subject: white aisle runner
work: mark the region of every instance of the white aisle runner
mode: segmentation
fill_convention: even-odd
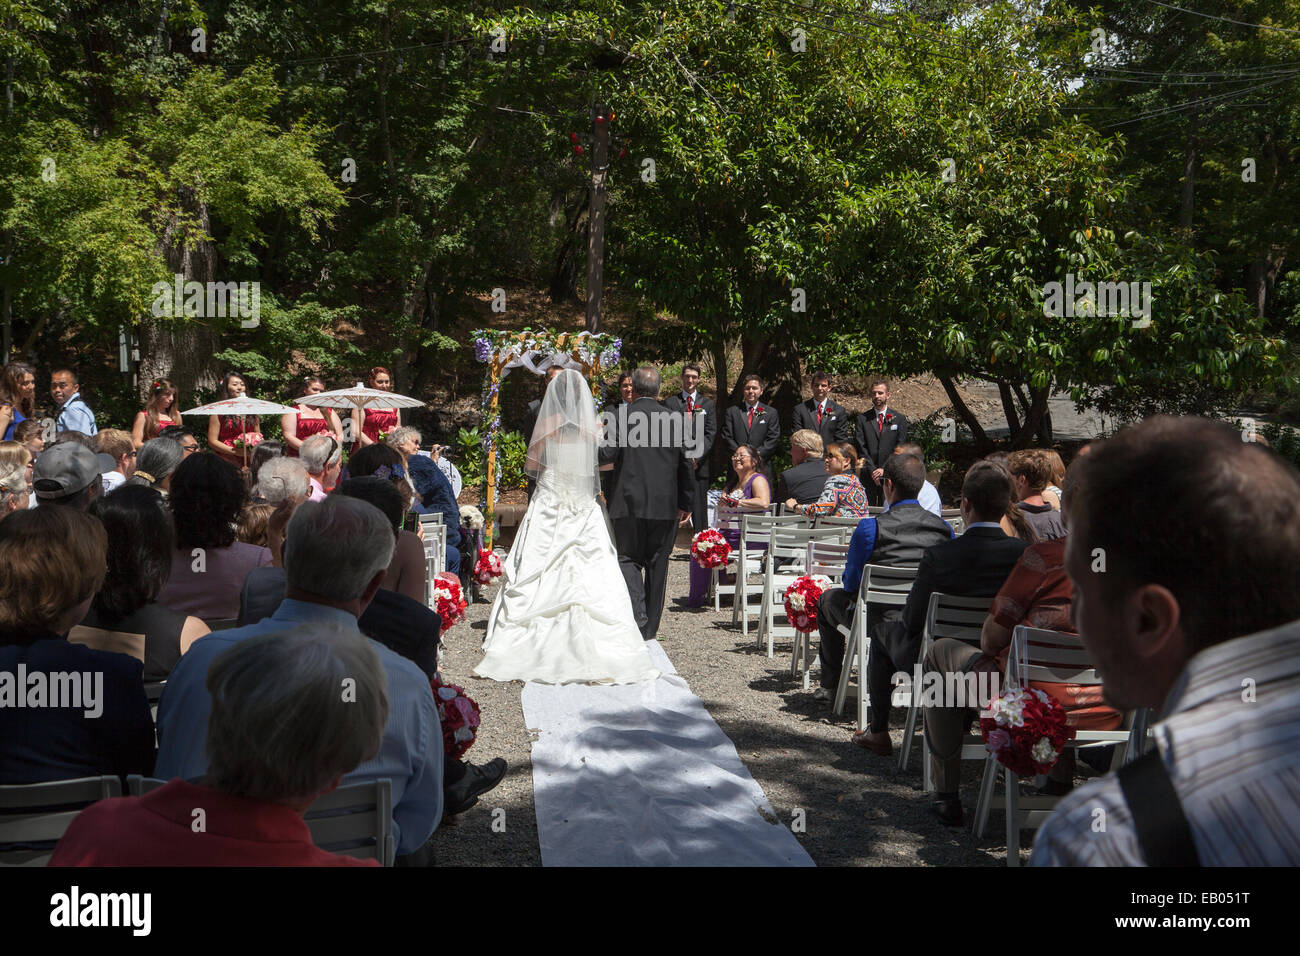
[[[521,698],[526,727],[541,732],[532,749],[534,793],[540,847],[544,866],[810,866],[815,865],[787,827],[777,822],[769,802],[738,756],[735,747],[676,671],[657,640],[647,645],[661,678],[649,683],[610,686],[525,684]]]

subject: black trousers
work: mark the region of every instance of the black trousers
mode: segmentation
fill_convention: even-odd
[[[692,483],[692,534],[697,534],[709,526],[707,519],[708,512],[707,497],[710,479],[706,478],[700,479],[697,470]]]
[[[677,519],[645,519],[626,517],[612,519],[616,547],[637,624],[644,640],[654,640],[662,615],[665,601],[668,564],[677,530]]]
[[[819,652],[821,662],[820,685],[830,690],[836,690],[841,676],[846,640],[838,629],[838,624],[850,628],[857,599],[839,586],[823,594],[818,603],[818,627],[821,642]],[[888,726],[892,677],[896,668],[881,645],[872,639],[865,682],[870,699],[870,729],[874,731],[886,730]],[[879,605],[872,605],[868,607],[867,631],[869,635],[874,622],[882,619],[885,609]],[[860,647],[859,656],[866,649]]]

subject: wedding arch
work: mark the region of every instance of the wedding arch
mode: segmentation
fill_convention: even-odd
[[[515,368],[523,368],[537,376],[556,365],[577,370],[589,380],[594,402],[599,402],[600,388],[605,371],[618,364],[622,344],[620,338],[604,333],[525,329],[521,331],[476,330],[472,332],[476,359],[487,364],[481,395],[481,408],[485,429],[483,440],[485,471],[482,505],[484,510],[486,547],[491,550],[495,520],[495,506],[501,477],[496,466],[497,438],[500,427],[499,391],[502,380]]]

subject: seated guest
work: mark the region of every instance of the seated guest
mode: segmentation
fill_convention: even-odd
[[[1061,497],[1066,469],[1060,454],[1053,449],[1036,449],[1046,462],[1050,478],[1042,493],[1045,502],[1049,504],[1054,510],[1061,511]]]
[[[308,474],[310,486],[308,500],[321,501],[336,485],[340,476],[342,447],[341,443],[331,435],[314,435],[303,442],[299,451],[300,460]]]
[[[938,516],[942,517],[942,504],[940,496],[936,488],[926,479],[923,483],[918,496],[918,501],[925,509]],[[923,450],[919,444],[908,442],[897,445],[894,449],[893,454],[910,454],[920,459],[924,470],[925,464]]]
[[[446,557],[446,568],[456,574],[462,563],[461,549],[460,512],[449,481],[433,461],[423,456],[413,455],[408,464],[408,474],[416,492],[416,497],[409,509],[417,514],[442,514],[447,536]]]
[[[1030,865],[1173,866],[1295,866],[1300,864],[1300,797],[1299,700],[1300,696],[1300,477],[1288,463],[1221,422],[1156,415],[1100,443],[1080,462],[1076,489],[1066,488],[1069,523],[1065,567],[1074,587],[1076,623],[1093,664],[1102,676],[1104,700],[1121,711],[1152,707],[1161,717],[1151,729],[1153,752],[1129,767],[1086,784],[1061,800],[1036,837]]]
[[[827,475],[825,484],[817,500],[810,504],[800,504],[793,499],[786,500],[787,510],[810,516],[867,516],[869,512],[866,492],[855,474],[861,465],[855,447],[851,442],[833,443],[827,448],[824,460],[824,469]]]
[[[759,471],[760,463],[758,452],[751,445],[740,445],[734,452],[731,460],[734,476],[725,489],[715,511],[715,523],[734,551],[740,544],[740,514],[766,512],[771,502],[770,486],[766,477]],[[706,600],[711,572],[691,560],[690,565],[690,583],[687,605],[695,607],[702,606]],[[766,550],[766,543],[756,543],[750,546],[755,549]]]
[[[344,775],[375,756],[383,742],[389,707],[383,668],[371,644],[355,633],[327,625],[280,630],[237,643],[214,659],[204,681],[211,702],[206,741],[210,759],[202,785],[175,779],[143,796],[103,800],[82,811],[69,826],[50,861],[50,866],[378,866],[379,860],[362,860],[316,848],[302,816],[318,797],[336,790]],[[205,809],[205,828],[194,829],[195,807]],[[340,686],[351,686],[356,692],[341,702]]]
[[[924,478],[924,467],[914,455],[891,455],[885,462],[882,478],[889,509],[879,516],[864,518],[858,525],[851,539],[841,586],[824,592],[818,602],[821,671],[820,686],[814,693],[814,699],[825,701],[833,700],[840,679],[846,641],[836,625],[851,625],[865,564],[874,564],[898,567],[917,567],[927,548],[953,538],[952,527],[921,507],[915,498]],[[874,667],[869,670],[867,681],[872,699],[872,731],[886,732],[892,668],[884,669],[883,676]],[[881,619],[876,608],[869,607],[868,634],[872,633],[872,624]],[[884,722],[882,726],[877,710],[879,693],[884,693]],[[894,611],[885,616],[885,620],[896,618],[899,612]]]
[[[68,440],[66,431],[59,440],[42,453],[33,469],[33,489],[42,506],[59,505],[85,511],[91,502],[102,493],[101,467],[95,453],[76,440]]]
[[[306,501],[311,493],[311,487],[308,473],[302,462],[294,458],[282,456],[272,459],[264,464],[257,473],[255,495],[258,501],[276,506],[288,499]]]
[[[28,510],[29,493],[25,467],[12,465],[0,465],[0,519],[18,511]]]
[[[187,458],[199,450],[198,442],[191,432],[178,424],[160,429],[159,436],[169,438],[180,444],[185,458]]]
[[[156,599],[171,571],[175,536],[169,516],[160,508],[157,494],[148,488],[127,486],[93,502],[89,512],[100,520],[108,535],[107,574],[79,630],[138,635],[143,639],[145,681],[165,681],[175,664],[193,642],[210,631],[204,621],[158,604]]]
[[[40,421],[35,419],[27,419],[16,426],[14,430],[14,439],[26,446],[34,458],[44,450],[45,445],[43,433],[45,428]]]
[[[888,755],[893,748],[888,728],[893,673],[912,674],[920,651],[931,594],[940,593],[963,597],[994,597],[1027,545],[1023,541],[1006,535],[998,524],[1012,493],[1003,470],[989,463],[977,462],[968,470],[963,485],[961,509],[967,532],[929,548],[922,555],[914,584],[910,591],[900,620],[882,622],[869,631],[871,643],[868,670],[871,721],[868,729],[855,734],[853,742],[880,755]],[[941,790],[937,811],[946,823],[960,822],[961,806],[955,794]]]
[[[57,433],[55,441],[50,444],[55,444],[65,442],[73,442],[81,445],[91,451],[96,452],[96,446],[94,438],[90,435],[84,432],[77,430],[69,429]]]
[[[823,457],[822,438],[812,429],[800,429],[791,435],[791,452],[793,467],[782,472],[778,479],[776,499],[785,503],[790,510],[796,505],[807,505],[818,500],[827,481],[828,473]]]
[[[419,497],[399,452],[385,444],[371,444],[352,454],[348,464],[347,477],[378,476],[395,484],[404,501],[403,530],[414,538],[413,530],[419,528],[417,514],[442,511],[447,529],[447,543],[445,551],[446,568],[452,573],[458,574],[461,565],[459,523],[459,509],[450,493],[450,487],[445,478],[432,462],[420,456],[411,456],[420,490]],[[418,597],[413,590],[405,591],[423,601],[422,591]],[[399,549],[412,546],[399,544]]]
[[[176,440],[165,437],[157,437],[145,442],[136,453],[136,467],[132,476],[127,480],[126,485],[130,486],[139,485],[152,488],[165,500],[170,494],[170,487],[173,474],[186,455],[182,447]]]
[[[177,611],[205,619],[233,619],[237,616],[240,586],[249,569],[272,564],[270,550],[237,541],[235,527],[245,499],[244,484],[237,468],[214,455],[197,455],[185,459],[175,472],[169,502],[176,531],[176,546],[172,551],[172,569],[166,584],[156,598],[158,602]]]
[[[424,547],[418,536],[401,528],[404,516],[402,495],[391,481],[375,476],[360,478],[351,478],[339,486],[340,493],[366,501],[378,508],[393,522],[396,545],[392,559],[383,582],[383,588],[406,596],[421,603],[425,601],[427,567]],[[382,490],[375,487],[376,483],[387,486]]]
[[[122,430],[109,428],[100,430],[94,437],[95,449],[100,457],[101,464],[105,469],[100,477],[105,495],[121,486],[134,472],[136,461],[136,450],[130,434]]]
[[[1065,536],[1066,532],[1059,513],[1044,501],[1042,494],[1051,477],[1048,463],[1039,453],[1038,449],[1025,449],[1009,453],[1007,464],[1015,486],[1018,500],[1017,506],[1034,532],[1036,540],[1041,541]]]
[[[1014,482],[1012,482],[1013,492],[1012,501],[1008,506],[1007,510],[1000,520],[1000,525],[1006,534],[1017,538],[1031,544],[1039,540],[1034,531],[1029,524],[1024,514],[1015,503]],[[995,452],[985,456],[982,460],[996,464],[1007,472],[1008,481],[1012,480],[1008,465],[1009,454],[1005,452]]]
[[[22,481],[22,509],[31,506],[32,486],[34,475],[34,456],[26,446],[17,441],[0,441],[0,473],[17,475]],[[18,510],[17,500],[10,495],[8,510]],[[18,491],[13,478],[7,478],[13,493]]]
[[[27,706],[15,706],[12,698],[0,706],[0,785],[25,784],[100,775],[150,774],[153,767],[153,725],[143,685],[141,662],[132,657],[69,643],[64,636],[86,613],[105,576],[107,536],[100,522],[74,508],[42,507],[9,515],[0,526],[0,674],[28,674],[18,693],[26,694]],[[42,706],[32,704],[32,677],[44,674],[48,697]],[[71,682],[47,675],[73,674]]]
[[[264,503],[257,486],[257,481],[262,467],[268,462],[285,454],[284,447],[280,442],[273,440],[266,440],[261,442],[253,449],[249,459],[248,471],[245,478],[251,499],[256,502]]]
[[[342,496],[329,496],[325,501],[300,504],[287,528],[284,559],[287,586],[286,597],[271,617],[247,626],[215,632],[195,643],[174,669],[158,709],[159,777],[192,779],[208,773],[207,732],[211,702],[205,683],[209,667],[221,652],[250,638],[300,627],[315,628],[331,625],[358,635],[357,620],[381,586],[394,552],[394,540],[388,520],[372,505]],[[399,854],[409,855],[422,848],[443,814],[443,753],[440,724],[428,679],[416,665],[374,642],[387,678],[389,709],[383,744],[377,755],[346,776],[344,784],[391,778],[394,831]]]
[[[273,505],[265,503],[250,503],[242,508],[236,527],[237,540],[244,543],[269,548],[270,543],[268,534],[270,518],[276,509]]]

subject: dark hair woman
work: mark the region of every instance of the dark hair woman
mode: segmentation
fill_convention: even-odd
[[[12,362],[4,367],[0,375],[0,434],[4,440],[13,440],[15,427],[25,420],[35,416],[35,371],[33,367],[23,362]]]
[[[171,572],[174,534],[170,517],[160,506],[158,493],[147,487],[126,486],[93,502],[89,513],[98,518],[107,532],[107,574],[81,626],[85,628],[144,636],[144,681],[165,681],[176,663],[194,641],[210,631],[200,619],[178,612],[156,602]]]
[[[140,449],[145,442],[157,437],[163,428],[178,424],[174,416],[178,415],[175,405],[178,392],[168,379],[158,379],[152,383],[151,396],[143,410],[137,413],[132,430],[132,437],[135,449]]]
[[[235,526],[246,498],[244,483],[238,470],[232,465],[214,456],[196,454],[185,459],[174,473],[169,501],[176,531],[176,547],[172,549],[172,570],[168,582],[158,597],[159,603],[207,620],[237,618],[243,579],[252,568],[272,565],[272,554],[267,548],[245,544],[236,540]]]
[[[331,408],[318,408],[307,405],[296,405],[297,412],[284,414],[280,420],[284,438],[285,454],[290,457],[298,457],[300,448],[305,440],[317,434],[328,433],[342,444],[343,435],[341,423],[335,410]],[[309,375],[303,379],[296,397],[301,398],[326,391],[324,381],[318,376]]]
[[[284,446],[280,442],[273,440],[268,440],[260,443],[254,448],[250,457],[248,473],[245,477],[249,493],[256,499],[255,491],[259,473],[263,465],[274,458],[284,456]]]
[[[396,409],[367,408],[363,415],[359,408],[352,413],[353,434],[357,440],[352,447],[353,451],[376,444],[382,444],[381,434],[385,435],[401,425],[400,411]],[[392,373],[385,367],[377,366],[369,370],[367,381],[368,387],[386,391],[393,391]]]
[[[209,418],[208,447],[223,460],[242,470],[246,462],[246,454],[262,440],[257,418],[237,415],[214,415]],[[248,390],[243,376],[229,371],[223,378],[219,389],[218,401],[243,397]]]

